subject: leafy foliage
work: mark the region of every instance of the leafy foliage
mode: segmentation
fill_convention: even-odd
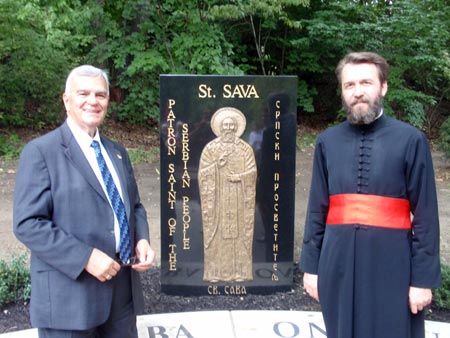
[[[0,135],[0,157],[8,158],[9,159],[18,158],[23,147],[23,143],[19,136],[15,134],[11,134],[4,136]]]
[[[297,63],[303,64],[297,73],[308,82],[309,87],[316,89],[317,93],[323,93],[318,98],[322,103],[329,102],[325,109],[337,111],[339,100],[327,97],[332,94],[331,87],[337,88],[333,72],[338,60],[348,52],[364,50],[376,52],[386,57],[391,66],[391,73],[385,107],[387,112],[418,127],[430,131],[438,119],[440,109],[435,105],[449,99],[449,64],[448,49],[450,42],[448,27],[449,8],[444,1],[435,0],[417,1],[396,0],[392,2],[380,2],[365,4],[358,2],[331,1],[315,3],[312,11],[306,15],[302,23],[306,36],[301,35],[292,41],[298,48],[298,53],[293,54],[297,59]],[[315,101],[314,107],[319,107],[319,102]],[[323,92],[327,95],[324,100]]]
[[[259,70],[264,75],[274,75],[283,73],[287,43],[286,35],[290,32],[294,32],[300,29],[301,25],[300,21],[291,15],[291,11],[297,7],[305,7],[309,6],[309,0],[269,0],[257,1],[239,0],[226,4],[220,4],[212,6],[209,14],[212,19],[226,24],[230,22],[236,23],[232,27],[226,30],[226,36],[230,41],[234,41],[235,37],[242,37],[240,40],[245,42],[246,48],[242,52],[254,54],[252,58],[237,59],[238,64],[242,60],[259,63],[258,67],[247,65],[247,69]],[[285,35],[279,35],[280,31]],[[232,43],[236,46],[239,43]]]
[[[56,94],[61,92],[61,78],[60,74],[66,72],[68,65],[63,51],[57,49],[47,38],[45,20],[45,13],[33,2],[21,0],[5,0],[0,3],[0,83],[2,84],[0,94],[0,108],[1,116],[0,125],[9,125],[39,127],[43,124],[57,122],[60,111]]]
[[[142,147],[139,147],[135,149],[129,149],[128,152],[130,159],[131,163],[134,165],[140,163],[151,163],[155,162],[160,159],[159,158],[159,154],[160,150],[159,147],[155,147],[150,149],[151,150],[147,150]]]
[[[438,144],[439,149],[441,150],[445,153],[446,157],[450,158],[450,117],[448,117],[444,123],[442,125],[440,129],[440,138]]]
[[[0,260],[0,305],[3,305],[20,300],[29,300],[31,292],[31,287],[30,270],[29,272],[25,254],[12,259],[10,263],[5,262],[4,260]]]
[[[299,75],[298,106],[301,114],[326,113],[330,123],[338,119],[341,102],[334,69],[340,58],[348,52],[362,50],[375,51],[387,58],[391,66],[390,86],[385,102],[386,112],[429,132],[437,129],[450,99],[450,32],[449,27],[450,7],[447,0],[346,1],[272,0],[238,0],[227,2],[216,0],[171,0],[150,2],[146,0],[126,0],[108,1],[85,0],[1,0],[0,6],[0,126],[29,126],[37,128],[60,121],[64,116],[61,94],[68,69],[82,63],[90,63],[108,70],[111,82],[111,115],[116,119],[142,124],[153,124],[159,120],[159,74],[224,74]]]
[[[447,309],[450,309],[450,267],[447,265],[442,264],[441,267],[442,279],[442,283],[441,287],[438,288],[433,291],[433,297],[434,301],[439,307]]]
[[[204,7],[207,3],[190,0],[186,1],[177,0],[158,2],[155,9],[150,7],[148,1],[125,0],[112,3],[103,9],[102,17],[105,22],[115,23],[102,31],[103,38],[101,42],[95,45],[89,54],[89,59],[109,63],[112,83],[118,94],[118,104],[115,113],[118,118],[140,124],[159,119],[159,74],[170,73],[205,74],[242,74],[238,67],[234,66],[230,59],[232,52],[230,44],[225,40],[220,26],[206,20]],[[115,16],[121,19],[115,21]]]

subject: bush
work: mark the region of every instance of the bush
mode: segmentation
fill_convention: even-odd
[[[434,301],[439,307],[447,309],[450,309],[450,266],[442,264],[441,266],[442,278],[442,286],[434,290]]]
[[[14,134],[9,134],[11,135],[3,136],[0,135],[0,157],[2,157],[10,159],[18,158],[20,154],[23,147],[23,143],[21,139],[18,135]]]
[[[140,163],[153,163],[159,159],[159,151],[160,151],[159,147],[153,147],[149,150],[145,150],[143,147],[139,147],[135,149],[129,149],[128,152],[130,159],[131,163],[134,165]]]
[[[439,149],[443,151],[445,153],[446,157],[450,158],[450,117],[448,117],[445,122],[441,125],[440,131],[440,135],[438,145]]]
[[[29,271],[27,260],[25,255],[21,255],[21,256],[13,258],[9,264],[2,260],[0,260],[0,306],[21,300],[27,300],[30,298],[31,288],[30,269]]]

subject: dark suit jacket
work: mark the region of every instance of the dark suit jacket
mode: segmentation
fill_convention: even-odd
[[[71,330],[79,330],[91,328],[105,322],[108,317],[112,298],[112,282],[102,283],[84,270],[85,266],[94,247],[115,258],[114,214],[98,180],[68,126],[64,124],[51,132],[32,141],[25,146],[21,155],[17,172],[14,202],[14,230],[16,237],[31,250],[31,272],[32,288],[30,310],[32,326]],[[124,147],[104,137],[100,137],[114,165],[122,186],[124,203],[129,220],[133,248],[140,239],[150,240],[145,210],[141,203],[129,157]],[[132,270],[132,287],[134,307],[136,314],[143,310],[142,290],[138,273]]]

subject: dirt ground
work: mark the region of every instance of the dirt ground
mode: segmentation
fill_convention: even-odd
[[[0,161],[0,259],[9,261],[11,257],[26,252],[24,246],[16,240],[12,231],[12,218],[13,196],[17,161]],[[135,165],[135,173],[142,201],[147,210],[150,227],[150,233],[153,245],[157,253],[160,252],[160,195],[159,162]],[[298,261],[303,233],[303,226],[305,217],[311,174],[313,151],[313,144],[302,146],[297,152],[296,179],[296,196],[294,257]],[[446,162],[442,153],[433,150],[433,157],[436,176],[437,191],[439,204],[439,211],[441,234],[441,261],[445,264],[450,265],[450,209],[449,205],[450,197],[450,161]]]

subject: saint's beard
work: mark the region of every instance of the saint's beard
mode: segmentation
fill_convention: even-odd
[[[347,119],[350,124],[359,125],[369,124],[376,120],[381,110],[383,101],[383,97],[380,93],[377,97],[374,102],[370,102],[368,99],[364,98],[352,101],[350,105],[346,103],[344,99],[342,98],[343,107],[346,113]],[[354,105],[359,102],[369,103],[367,107],[364,106],[354,107]]]
[[[222,138],[221,136],[222,141],[226,143],[230,143],[234,142],[235,138],[235,134],[234,131],[223,131]]]

